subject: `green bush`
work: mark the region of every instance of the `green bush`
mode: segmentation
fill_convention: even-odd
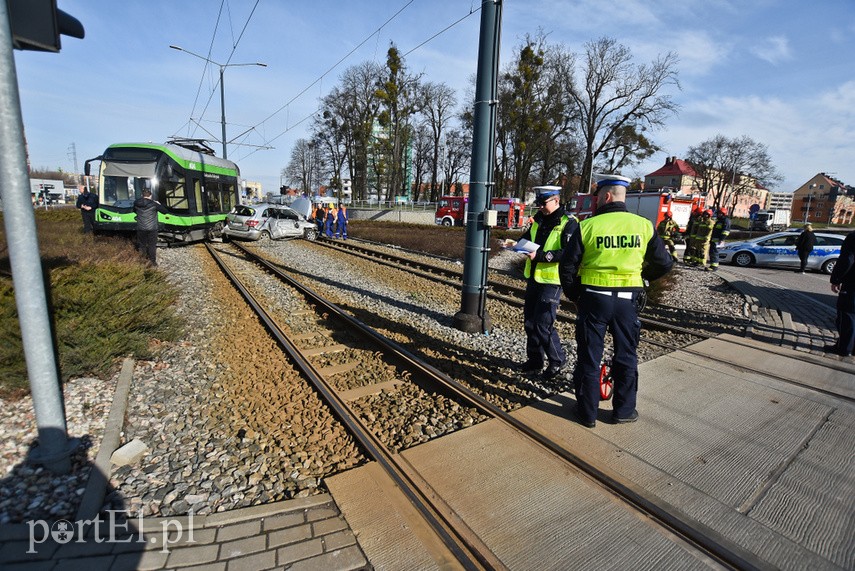
[[[178,293],[161,272],[146,266],[143,258],[135,252],[129,239],[82,236],[79,212],[69,209],[39,211],[36,216],[43,267],[49,287],[49,301],[62,381],[76,376],[108,374],[120,357],[148,358],[152,356],[152,340],[176,340],[181,326],[172,309]],[[5,326],[0,332],[0,394],[10,396],[26,392],[29,387],[4,233],[0,238],[0,316]]]

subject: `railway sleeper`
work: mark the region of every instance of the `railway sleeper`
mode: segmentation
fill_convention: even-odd
[[[355,361],[340,364],[327,367],[319,370],[320,374],[325,377],[330,377],[334,375],[343,373],[348,372],[356,368],[361,364]]]
[[[393,380],[384,382],[362,386],[340,392],[339,395],[345,402],[352,402],[358,400],[366,396],[375,395],[385,392],[389,393],[397,391],[398,386],[404,384],[404,381],[398,380]]]
[[[331,345],[318,347],[307,349],[302,349],[301,351],[303,355],[308,357],[328,354],[340,352],[345,350],[349,348],[348,346],[341,344],[335,344]]]

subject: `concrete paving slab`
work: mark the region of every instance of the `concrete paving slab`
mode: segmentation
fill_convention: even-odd
[[[703,353],[712,359],[738,366],[756,368],[757,363],[763,363],[764,369],[770,375],[809,385],[821,389],[841,394],[851,399],[855,398],[855,364],[776,346],[754,340],[725,335],[695,344],[691,346],[692,351]]]
[[[378,464],[371,463],[325,479],[326,485],[353,531],[360,546],[372,565],[378,570],[415,569],[421,570],[458,568],[452,555],[443,547],[431,539],[429,530],[401,492],[391,495],[387,493],[389,479]]]
[[[407,458],[503,562],[510,569],[558,570],[620,568],[643,569],[706,569],[706,562],[699,560],[610,496],[605,494],[585,476],[504,425],[493,420],[402,453]],[[616,542],[625,542],[633,546],[632,550],[615,551]]]
[[[840,400],[761,375],[753,374],[715,359],[679,352],[640,365],[639,422],[629,425],[598,424],[597,428],[570,439],[560,416],[570,414],[575,405],[571,395],[564,395],[514,414],[541,426],[546,434],[623,475],[777,567],[784,569],[823,569],[848,568],[855,545],[853,534],[838,529],[852,529],[855,473],[852,469],[855,447],[836,436],[839,432],[853,431],[852,406]],[[610,402],[601,406],[600,418],[609,417]],[[836,451],[819,458],[815,455],[828,448]],[[768,360],[786,359],[779,355],[766,355]]]
[[[855,407],[845,401],[744,369],[720,359],[680,351],[640,365],[639,423],[626,425],[609,425],[610,403],[602,404],[597,428],[588,430],[571,421],[576,401],[567,393],[513,413],[608,473],[629,478],[638,489],[675,507],[775,567],[783,569],[853,569],[855,538],[851,532],[855,510],[855,449],[851,438],[855,424]],[[594,568],[687,569],[706,567],[709,561],[701,561],[608,496],[573,468],[492,420],[402,453],[510,569],[590,569]],[[364,487],[363,467],[339,476],[332,492],[371,562],[379,569],[424,568],[395,558],[414,550],[420,540],[412,534],[402,546],[390,531],[404,526],[377,495],[377,486]],[[765,354],[781,372],[805,366],[803,362],[789,364],[787,355]],[[724,347],[708,343],[712,352]],[[416,551],[429,557],[424,547]]]

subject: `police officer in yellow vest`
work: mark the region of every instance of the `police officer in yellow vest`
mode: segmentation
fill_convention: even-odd
[[[565,294],[578,305],[576,330],[577,360],[573,376],[575,384],[577,405],[577,421],[592,429],[596,424],[599,402],[599,377],[606,330],[611,333],[613,341],[612,376],[614,380],[612,420],[618,424],[637,421],[636,400],[638,377],[636,353],[640,330],[636,303],[646,281],[652,281],[666,274],[675,263],[649,220],[626,211],[625,196],[631,179],[617,175],[603,175],[598,178],[596,194],[597,208],[595,215],[580,222],[578,231],[572,236],[560,265],[560,278]]]
[[[524,271],[527,282],[524,300],[524,329],[527,337],[526,350],[527,360],[518,367],[518,371],[528,374],[541,373],[545,381],[557,377],[566,362],[566,355],[554,325],[561,294],[561,287],[558,271],[559,262],[571,235],[577,230],[578,222],[575,217],[567,214],[560,202],[561,186],[540,186],[534,188],[538,210],[529,229],[522,237],[540,246],[537,250],[528,254]]]

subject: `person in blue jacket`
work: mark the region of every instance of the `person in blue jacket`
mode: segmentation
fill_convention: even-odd
[[[337,224],[335,232],[335,237],[338,238],[347,239],[347,227],[348,217],[347,213],[346,206],[342,204],[338,209],[337,218]]]
[[[325,223],[325,233],[326,237],[330,238],[334,238],[334,227],[337,215],[335,207],[331,202],[327,211]]]

